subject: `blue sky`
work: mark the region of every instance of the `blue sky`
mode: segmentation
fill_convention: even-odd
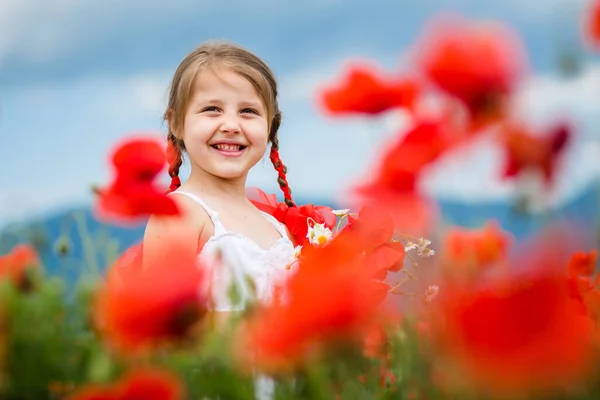
[[[584,53],[578,42],[578,19],[585,0],[507,0],[499,1],[469,0],[372,1],[314,0],[291,2],[271,0],[212,2],[185,0],[161,1],[51,0],[4,0],[0,16],[0,156],[3,162],[0,192],[0,223],[90,200],[88,186],[108,180],[107,153],[116,140],[133,132],[148,131],[161,136],[165,131],[161,119],[170,77],[180,60],[203,40],[214,38],[231,40],[249,48],[270,64],[279,78],[284,123],[280,131],[282,159],[290,167],[289,179],[295,195],[333,199],[368,166],[389,135],[402,124],[402,116],[389,115],[376,122],[360,118],[332,119],[323,116],[314,105],[315,88],[335,77],[349,58],[369,58],[391,70],[400,65],[403,56],[430,17],[442,11],[456,11],[475,18],[498,19],[513,26],[525,41],[536,77],[523,87],[521,111],[535,123],[561,112],[571,113],[581,125],[582,142],[572,149],[554,197],[560,202],[583,187],[597,174],[597,149],[591,146],[600,133],[600,87],[600,68],[597,60]],[[471,201],[494,200],[510,194],[512,188],[494,179],[499,154],[492,143],[475,143],[473,148],[450,156],[425,182],[426,188],[436,195]],[[566,44],[584,59],[583,75],[569,81],[560,80],[555,73],[557,50]],[[266,160],[253,169],[249,183],[272,192],[277,190],[274,171]]]

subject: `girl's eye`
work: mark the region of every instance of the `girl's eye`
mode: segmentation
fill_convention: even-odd
[[[206,112],[209,111],[213,112],[211,111],[218,111],[218,108],[214,106],[209,106],[211,107],[207,107],[202,111]]]
[[[249,113],[258,114],[256,110],[250,108],[246,108],[242,110],[242,113]]]

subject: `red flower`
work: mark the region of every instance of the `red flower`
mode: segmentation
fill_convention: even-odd
[[[430,80],[442,90],[464,103],[475,119],[488,118],[494,119],[502,114],[504,99],[513,92],[525,69],[525,50],[517,35],[511,30],[499,24],[476,24],[458,17],[435,19],[417,49],[423,71]]]
[[[384,77],[381,73],[366,65],[351,65],[341,81],[324,89],[320,95],[323,108],[333,114],[355,113],[378,114],[393,108],[412,107],[414,101],[420,91],[414,81],[406,79],[391,79]]]
[[[21,244],[14,247],[11,252],[0,257],[0,279],[9,279],[16,287],[24,290],[29,288],[31,284],[29,273],[32,268],[38,268],[41,262],[35,249],[31,246],[27,244]]]
[[[556,272],[556,258],[546,257],[541,259],[531,273],[512,276],[505,279],[490,281],[477,286],[446,284],[444,292],[440,297],[431,326],[435,344],[439,346],[439,355],[447,358],[446,371],[455,371],[455,382],[470,385],[489,393],[518,394],[523,397],[530,390],[563,388],[585,378],[589,365],[592,339],[589,321],[581,317],[577,307],[569,298],[567,280]],[[519,264],[514,270],[522,271],[528,266]]]
[[[117,173],[121,176],[131,175],[135,180],[153,180],[159,172],[164,168],[166,160],[166,151],[157,140],[150,138],[131,138],[121,143],[114,151],[112,157],[112,163]]]
[[[596,249],[595,249],[587,253],[580,251],[573,254],[570,260],[568,268],[570,274],[574,276],[582,276],[589,277],[593,276],[596,268],[597,259],[598,253]]]
[[[569,293],[572,299],[576,300],[580,306],[583,314],[588,316],[597,323],[600,322],[600,293],[599,289],[600,279],[600,275],[596,275],[595,279],[592,279],[595,273],[597,258],[597,250],[594,249],[588,253],[581,252],[581,251],[573,253],[568,265],[568,271]]]
[[[454,143],[440,121],[420,121],[405,135],[401,136],[397,142],[390,145],[382,157],[382,161],[376,172],[375,177],[365,184],[357,186],[354,191],[359,203],[384,210],[391,214],[396,228],[409,230],[413,232],[422,230],[428,224],[431,207],[417,191],[417,185],[420,175],[424,169],[435,161]]]
[[[350,234],[357,238],[356,242],[360,251],[365,259],[364,264],[372,273],[372,279],[384,280],[389,272],[397,272],[404,266],[405,250],[404,245],[400,242],[393,241],[394,231],[394,226],[392,218],[387,212],[370,207],[362,207],[357,217],[349,216],[349,224],[341,231],[339,235],[345,235]]]
[[[206,309],[203,274],[195,259],[183,259],[183,255],[191,253],[174,243],[171,248],[170,264],[159,264],[126,268],[114,268],[109,271],[105,285],[101,288],[95,308],[97,324],[107,340],[120,350],[127,351],[137,351],[168,341],[182,339],[188,335],[197,321],[202,317]]]
[[[115,173],[113,181],[108,188],[100,190],[97,207],[101,216],[119,221],[133,220],[153,214],[162,215],[179,215],[179,210],[173,199],[165,194],[163,190],[156,187],[155,180],[166,164],[166,151],[156,140],[149,138],[134,138],[125,141],[117,146],[112,156],[112,162]]]
[[[483,228],[476,229],[454,228],[450,229],[446,235],[443,256],[444,261],[447,265],[449,273],[467,274],[472,273],[476,275],[485,268],[505,259],[512,236],[508,232],[502,231],[496,222],[487,222]]]
[[[506,167],[504,173],[504,177],[510,178],[518,175],[525,169],[531,169],[538,170],[542,175],[547,184],[551,184],[554,176],[556,163],[559,157],[563,152],[567,145],[571,135],[569,127],[562,125],[557,126],[552,132],[544,137],[533,136],[524,129],[513,125],[505,124],[502,132],[507,158]]]
[[[118,382],[112,385],[90,385],[83,388],[70,397],[70,400],[137,400],[141,399],[148,400],[178,400],[183,399],[183,386],[177,377],[172,374],[165,371],[151,370],[135,370],[124,377]]]
[[[330,229],[333,230],[337,221],[336,217],[332,212],[332,208],[325,206],[317,206],[310,204],[294,207],[290,207],[283,202],[278,203],[275,194],[268,195],[258,188],[247,188],[247,195],[252,202],[258,209],[271,215],[286,226],[293,238],[296,244],[301,245],[307,241],[308,225],[308,219],[311,218],[315,223],[323,224]]]
[[[586,9],[585,22],[585,38],[590,42],[591,46],[597,49],[600,49],[600,0],[592,0],[589,5],[589,9]]]
[[[130,269],[135,271],[143,269],[143,242],[141,242],[133,245],[123,252],[121,256],[117,260],[112,267],[113,270],[120,270],[124,273],[129,273]]]
[[[243,339],[239,349],[243,357],[249,355],[260,366],[276,370],[300,363],[320,352],[330,350],[345,343],[362,341],[364,332],[371,327],[379,301],[377,294],[378,287],[371,279],[371,273],[364,264],[364,258],[360,256],[358,238],[348,234],[333,239],[327,246],[319,247],[307,246],[304,250],[297,273],[290,279],[283,290],[284,298],[257,313],[240,334]]]

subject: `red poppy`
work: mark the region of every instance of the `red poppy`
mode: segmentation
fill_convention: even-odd
[[[504,173],[504,178],[509,178],[517,176],[525,169],[531,169],[539,171],[542,175],[546,184],[551,184],[553,180],[555,169],[558,159],[564,151],[570,139],[572,133],[569,127],[565,125],[559,125],[546,135],[544,137],[534,136],[527,132],[524,128],[514,125],[508,124],[504,124],[501,133],[507,158]]]
[[[170,372],[155,370],[136,370],[130,372],[119,381],[112,385],[102,385],[96,384],[85,386],[70,397],[70,400],[137,400],[141,399],[148,400],[179,400],[184,398],[183,394],[184,392],[183,386],[179,379]]]
[[[133,245],[125,250],[113,265],[111,269],[116,269],[120,270],[124,273],[128,273],[128,271],[132,270],[138,270],[142,269],[143,265],[143,242]]]
[[[512,240],[512,235],[502,230],[495,221],[487,221],[483,228],[473,229],[469,229],[458,227],[454,227],[449,230],[445,237],[444,248],[442,254],[444,262],[448,265],[448,272],[452,274],[467,274],[471,273],[478,274],[484,268],[504,260],[507,254],[508,248]]]
[[[358,238],[348,235],[335,237],[327,246],[319,247],[308,246],[303,252],[298,271],[287,283],[283,291],[285,295],[283,299],[267,307],[255,315],[241,333],[242,341],[239,348],[243,357],[250,352],[253,360],[260,366],[277,371],[311,358],[317,352],[331,350],[346,343],[354,343],[362,341],[362,335],[372,324],[379,302],[377,295],[377,287],[358,252],[359,245]]]
[[[372,272],[372,279],[384,280],[389,272],[397,272],[404,266],[405,250],[403,243],[394,240],[394,225],[392,217],[384,211],[369,207],[362,207],[357,216],[349,216],[349,224],[341,231],[339,235],[345,235],[350,234],[357,238],[356,242],[362,254],[366,268]]]
[[[9,279],[17,288],[24,289],[28,289],[32,283],[30,279],[29,273],[32,268],[39,268],[41,262],[37,252],[33,247],[27,244],[21,244],[14,247],[11,252],[0,257],[0,279]]]
[[[166,165],[166,152],[163,146],[153,138],[133,138],[125,141],[116,147],[111,158],[115,174],[112,182],[107,188],[99,190],[99,197],[97,205],[98,211],[101,217],[123,222],[133,220],[153,214],[160,215],[178,215],[180,211],[172,198],[167,196],[164,191],[158,187],[155,182],[158,175]]]
[[[97,324],[107,340],[119,350],[133,352],[169,341],[175,341],[186,338],[206,310],[206,301],[203,274],[195,259],[183,259],[184,255],[191,254],[174,243],[171,247],[170,264],[152,264],[144,267],[114,268],[109,271],[105,285],[100,290],[95,308]]]
[[[370,114],[378,114],[394,108],[411,108],[419,92],[419,88],[413,80],[396,78],[392,79],[384,76],[381,72],[377,71],[372,66],[354,64],[349,67],[340,82],[323,89],[320,95],[320,99],[324,109],[333,114],[357,113]]]
[[[569,263],[568,269],[570,274],[576,276],[582,276],[589,277],[593,276],[596,268],[597,259],[598,253],[596,249],[586,253],[582,251],[575,252],[572,256]]]
[[[445,284],[432,320],[431,329],[438,355],[452,364],[445,364],[447,373],[455,373],[454,382],[472,384],[474,388],[493,393],[526,395],[527,391],[560,389],[584,379],[589,367],[592,339],[589,321],[583,317],[568,296],[567,279],[556,272],[556,258],[542,257],[530,273],[511,276],[505,279],[490,280],[477,286]],[[518,271],[523,271],[526,265],[519,265]]]
[[[582,314],[589,316],[596,324],[600,323],[600,275],[596,275],[595,280],[593,277],[595,273],[597,258],[597,251],[595,249],[587,253],[580,251],[573,253],[570,260],[567,268],[568,272],[569,294],[580,305]]]
[[[592,47],[596,49],[600,49],[600,0],[592,0],[589,6],[586,10],[585,21],[585,37]]]
[[[514,90],[525,71],[526,60],[524,47],[515,32],[504,26],[497,23],[475,23],[456,16],[443,16],[432,21],[417,49],[420,64],[425,75],[439,88],[464,103],[476,120],[494,120],[502,115],[505,101]]]
[[[246,190],[247,195],[252,202],[258,209],[271,215],[286,226],[293,237],[295,243],[299,245],[305,244],[307,240],[308,226],[309,217],[316,223],[323,224],[328,228],[333,230],[337,221],[337,217],[332,212],[333,208],[326,206],[316,206],[312,204],[307,204],[294,207],[290,207],[283,202],[277,202],[277,198],[274,194],[268,195],[261,190],[253,187]]]
[[[357,202],[387,211],[392,217],[397,228],[410,231],[414,233],[421,231],[428,225],[432,210],[431,205],[417,190],[417,185],[420,175],[424,169],[439,158],[454,142],[441,121],[424,121],[418,122],[407,134],[402,136],[387,148],[374,177],[366,183],[355,187],[354,192]]]
[[[141,180],[153,180],[164,167],[166,162],[166,151],[158,141],[152,138],[130,138],[119,144],[114,150],[112,157],[112,163],[118,175],[122,176],[127,175],[131,175]]]
[[[396,315],[391,321],[381,324],[375,324],[367,330],[363,344],[363,354],[367,357],[378,360],[379,366],[375,371],[374,365],[370,372],[376,374],[379,378],[379,384],[381,388],[385,388],[389,382],[393,384],[398,380],[393,367],[393,356],[389,344],[389,334],[387,328],[389,327],[395,330],[400,328],[400,318]],[[363,375],[358,378],[364,383],[366,382],[366,376]]]

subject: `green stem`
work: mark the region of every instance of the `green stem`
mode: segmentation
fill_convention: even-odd
[[[341,224],[343,220],[347,215],[342,215],[344,216],[338,217],[338,221],[335,228],[335,232],[336,236],[338,234],[341,227]]]
[[[320,366],[315,364],[305,369],[306,387],[306,398],[317,400],[327,400],[331,399],[331,388],[329,382],[325,379],[324,374],[323,368]]]
[[[84,252],[84,256],[90,268],[91,272],[95,275],[99,275],[99,268],[92,238],[85,222],[84,216],[80,213],[74,214],[74,216]]]

